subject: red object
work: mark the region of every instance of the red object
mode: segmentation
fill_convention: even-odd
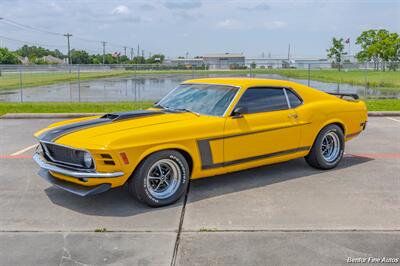
[[[129,164],[129,160],[125,152],[121,152],[120,155],[124,163],[124,164],[128,165]]]

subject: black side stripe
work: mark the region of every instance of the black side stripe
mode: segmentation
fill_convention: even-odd
[[[211,141],[215,140],[231,138],[248,135],[262,133],[272,131],[289,128],[301,126],[309,124],[312,124],[309,122],[305,122],[307,123],[302,123],[291,125],[279,127],[271,128],[262,130],[258,130],[244,133],[240,133],[227,135],[214,137],[205,139],[203,140]]]
[[[305,150],[309,150],[311,147],[304,147],[298,148],[294,150],[282,151],[275,155],[274,154],[266,154],[242,159],[229,162],[213,164],[213,158],[212,153],[210,145],[210,141],[219,140],[230,138],[238,137],[248,135],[255,134],[272,131],[288,128],[311,124],[309,121],[305,123],[272,128],[268,129],[249,132],[243,133],[232,134],[223,136],[219,136],[203,139],[197,140],[197,143],[200,155],[202,169],[206,169],[217,168],[227,166],[234,164],[238,164],[249,161],[276,156],[282,155],[286,152],[292,153]]]
[[[250,157],[219,163],[203,164],[203,160],[202,163],[202,169],[204,170],[217,168],[229,166],[253,161],[263,159],[271,158],[279,156],[286,155],[298,152],[305,151],[307,151],[312,147],[308,146],[303,146],[305,147],[300,147],[298,148],[281,151],[265,154]]]
[[[63,126],[57,127],[45,132],[38,137],[39,141],[50,142],[54,141],[59,138],[66,135],[79,130],[83,129],[111,123],[116,122],[147,116],[153,115],[164,114],[164,112],[157,111],[143,110],[137,110],[139,111],[123,112],[117,113],[107,114],[99,118],[94,119],[65,125]]]

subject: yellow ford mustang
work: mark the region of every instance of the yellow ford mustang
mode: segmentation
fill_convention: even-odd
[[[48,181],[61,188],[82,196],[103,192],[111,188],[127,184],[130,192],[140,200],[152,206],[163,206],[174,202],[183,195],[187,187],[189,178],[196,179],[294,159],[304,156],[309,165],[321,169],[329,169],[337,166],[343,155],[345,142],[361,133],[365,128],[367,120],[367,112],[365,104],[353,95],[333,95],[302,85],[287,81],[247,78],[214,78],[188,80],[173,90],[150,109],[137,111],[107,114],[100,116],[69,120],[53,124],[35,133],[40,145],[33,158],[41,168],[39,174]],[[345,96],[352,96],[356,99],[346,100]]]

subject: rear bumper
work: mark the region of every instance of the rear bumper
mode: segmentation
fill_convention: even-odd
[[[42,154],[38,152],[34,154],[33,158],[36,163],[43,169],[53,172],[61,174],[67,176],[77,178],[114,178],[119,177],[124,175],[124,173],[122,172],[98,173],[100,172],[90,171],[78,170],[61,167],[53,163],[49,162],[45,159],[43,158]]]
[[[53,177],[49,172],[48,170],[42,168],[38,173],[42,178],[55,186],[72,193],[81,196],[85,196],[97,194],[104,192],[110,189],[111,188],[111,184],[103,184],[96,186],[84,186],[77,184],[69,182],[64,181]]]

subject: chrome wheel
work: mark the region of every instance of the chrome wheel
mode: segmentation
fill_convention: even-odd
[[[340,153],[341,147],[340,139],[339,138],[337,134],[333,131],[328,131],[323,138],[321,148],[321,153],[326,162],[330,162],[328,163],[335,161],[338,157]]]
[[[178,164],[174,161],[170,159],[161,159],[153,164],[148,172],[146,179],[148,191],[154,198],[159,199],[163,199],[168,198],[175,194],[180,185],[182,173],[180,168]]]

